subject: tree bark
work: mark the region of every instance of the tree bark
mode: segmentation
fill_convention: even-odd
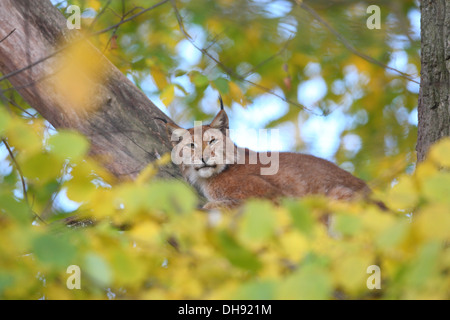
[[[78,111],[83,109],[72,108],[71,102],[64,99],[51,85],[52,81],[57,81],[55,67],[58,57],[64,54],[64,46],[79,37],[79,31],[68,30],[65,17],[47,0],[34,1],[24,0],[1,0],[0,9],[0,47],[0,71],[4,76],[9,75],[8,80],[29,105],[36,110],[56,128],[68,128],[76,130],[87,136],[91,142],[91,154],[102,160],[106,168],[118,178],[133,178],[149,163],[170,150],[171,146],[167,138],[165,126],[161,121],[153,118],[158,117],[166,119],[171,122],[135,85],[91,45],[92,58],[101,60],[105,81],[96,84],[95,79],[86,79],[98,92],[92,102],[96,108],[86,108],[93,111]],[[178,167],[171,165],[161,168],[160,176],[181,178]],[[15,31],[6,37],[14,28]]]
[[[421,79],[418,108],[418,139],[416,148],[418,161],[423,161],[430,146],[435,142],[445,136],[450,136],[450,3],[446,0],[421,0]]]

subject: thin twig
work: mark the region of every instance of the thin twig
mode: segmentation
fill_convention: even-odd
[[[89,24],[88,30],[91,31],[100,17],[103,15],[109,6],[112,0],[108,0],[108,2],[104,5],[102,9],[96,16],[90,25]]]
[[[39,220],[45,224],[47,224],[41,217],[32,210],[29,202],[26,184],[22,171],[10,147],[5,138],[0,141],[2,141],[6,148],[8,152],[11,159],[15,166],[17,171],[19,174],[22,186],[24,199],[31,213]]]
[[[2,81],[16,75],[37,65],[53,57],[64,50],[73,45],[78,43],[80,41],[84,40],[89,37],[98,35],[109,31],[145,13],[169,1],[170,0],[164,0],[148,8],[143,10],[127,19],[123,20],[116,24],[104,29],[90,34],[72,43],[62,47],[58,49],[52,53],[26,66],[22,68],[9,73],[1,77],[0,76],[0,81]]]
[[[58,73],[56,72],[52,73],[50,73],[48,74],[38,78],[38,79],[30,81],[30,82],[16,87],[12,86],[5,89],[3,89],[3,93],[13,90],[19,92],[19,90],[28,88],[29,87],[33,86],[37,83],[44,80],[56,75]]]
[[[160,6],[171,0],[164,0],[148,8],[141,11],[126,19],[106,28],[91,34],[93,36],[101,34],[111,30],[125,23],[130,21],[139,16]]]
[[[0,40],[0,43],[7,39],[7,38],[13,34],[16,30],[16,28],[14,28],[10,33]]]
[[[237,79],[241,81],[249,84],[263,91],[276,97],[289,104],[296,106],[309,112],[315,115],[319,115],[303,105],[286,98],[276,93],[272,90],[268,88],[249,80],[237,73],[233,70],[224,64],[208,52],[208,50],[200,47],[196,44],[194,40],[186,30],[184,26],[183,20],[176,5],[175,0],[171,0],[172,5],[178,22],[179,26],[181,32],[188,41],[198,50],[213,61],[227,74],[231,77]]]
[[[27,192],[26,184],[20,167],[17,162],[13,153],[9,145],[6,140],[7,139],[2,139],[2,141],[4,144],[8,152],[10,157],[14,164],[19,174],[21,180],[24,198],[25,202],[29,205],[28,197]]]
[[[313,9],[306,4],[302,1],[296,0],[294,1],[303,9],[309,13],[327,29],[334,35],[335,35],[342,44],[350,51],[354,54],[367,61],[371,63],[379,66],[385,69],[390,70],[397,73],[402,77],[410,81],[415,83],[420,84],[419,82],[413,79],[411,75],[404,73],[381,62],[357,50],[353,45],[349,43],[347,39],[345,38],[337,31],[326,21]]]
[[[18,74],[35,66],[51,58],[67,48],[69,46],[65,46],[61,48],[52,53],[47,56],[40,59],[20,69],[18,69],[7,74],[1,77],[0,76],[0,81],[2,81]]]
[[[140,7],[135,7],[127,12],[125,12],[125,5],[123,0],[122,3],[122,16],[120,16],[120,22],[123,22],[128,15],[132,13],[137,9],[138,9],[145,10]],[[112,33],[108,40],[107,45],[106,43],[104,50],[101,52],[104,54],[109,46],[110,46],[112,40],[115,36],[119,27],[120,27],[121,23],[114,28]],[[112,9],[111,10],[112,12],[117,15]]]
[[[7,103],[11,104],[12,105],[20,110],[29,116],[33,118],[35,118],[35,116],[31,114],[19,105],[14,101],[6,97],[4,93],[5,92],[4,90],[0,90],[0,99]]]
[[[247,78],[247,77],[256,72],[257,68],[258,69],[269,62],[275,58],[279,56],[287,49],[293,38],[292,35],[286,42],[283,46],[278,52],[264,60],[259,63],[246,73],[243,77]]]
[[[210,44],[204,49],[208,50],[219,40],[222,34],[223,33],[218,33],[220,34],[216,34],[212,40],[211,39]]]

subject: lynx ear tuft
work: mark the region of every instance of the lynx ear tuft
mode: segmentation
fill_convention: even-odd
[[[222,98],[220,94],[219,93],[218,99],[219,97],[220,106],[221,110],[224,110],[224,107]]]

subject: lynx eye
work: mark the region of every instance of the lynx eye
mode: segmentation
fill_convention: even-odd
[[[216,143],[216,139],[214,138],[212,138],[209,142],[210,145],[214,143],[215,141]]]

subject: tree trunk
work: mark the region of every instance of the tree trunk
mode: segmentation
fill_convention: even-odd
[[[96,89],[94,112],[83,112],[71,107],[71,103],[65,99],[48,84],[56,80],[54,67],[57,60],[65,51],[59,49],[79,36],[79,32],[68,29],[63,15],[47,0],[34,1],[24,0],[1,0],[0,7],[0,44],[0,71],[11,83],[28,104],[36,110],[56,128],[68,128],[76,130],[87,136],[91,142],[91,154],[103,160],[105,167],[116,176],[122,178],[133,178],[149,163],[165,153],[170,151],[171,147],[166,135],[165,125],[153,117],[160,117],[171,121],[124,75],[102,55],[99,51],[89,44],[94,59],[102,60],[105,81],[96,84],[94,79],[87,79]],[[160,177],[181,177],[178,167],[170,165],[161,168]],[[15,31],[5,38],[14,28]]]
[[[418,141],[416,146],[418,161],[423,161],[430,146],[435,142],[445,136],[450,136],[450,3],[446,0],[421,0],[421,79],[418,108]]]

